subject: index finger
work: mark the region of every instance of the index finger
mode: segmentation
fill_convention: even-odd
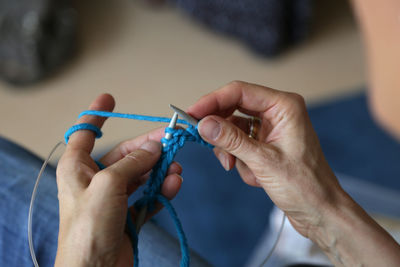
[[[88,130],[81,130],[76,132],[71,135],[67,146],[67,150],[82,150],[90,154],[93,148],[95,140],[95,135],[92,131]],[[115,105],[114,99],[111,95],[107,94],[102,94],[95,99],[89,107],[89,110],[112,111]],[[101,128],[106,118],[101,117],[97,116],[85,115],[78,120],[76,124],[87,123],[94,125],[97,127]]]
[[[280,91],[270,88],[240,81],[236,81],[230,83],[214,92],[204,96],[187,110],[191,115],[199,119],[211,114],[223,117],[227,117],[233,114],[234,111],[238,109],[244,113],[249,115],[261,117],[260,114],[266,111],[275,105],[284,93]]]

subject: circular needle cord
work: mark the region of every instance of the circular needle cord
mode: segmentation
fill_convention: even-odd
[[[281,234],[282,234],[285,223],[286,217],[285,213],[283,213],[281,224],[278,233],[277,237],[273,245],[268,254],[263,261],[260,266],[261,267],[262,267],[267,263],[274,251],[277,245],[279,240],[280,240]]]
[[[52,156],[59,146],[64,145],[65,145],[65,143],[61,141],[55,145],[44,162],[40,170],[35,183],[32,194],[29,208],[28,223],[28,236],[29,246],[31,257],[35,267],[39,267],[39,265],[37,261],[34,249],[32,234],[32,224],[33,210],[34,202],[36,198],[38,186],[43,173],[49,162]]]

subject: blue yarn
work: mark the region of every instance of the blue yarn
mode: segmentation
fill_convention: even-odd
[[[184,124],[188,126],[186,129],[175,129],[167,127],[164,133],[170,133],[172,138],[168,139],[162,138],[161,141],[164,145],[159,159],[153,168],[151,175],[146,184],[147,186],[142,197],[134,203],[135,210],[140,210],[143,206],[148,206],[148,212],[154,211],[156,201],[159,201],[168,211],[174,223],[180,243],[181,252],[182,256],[180,264],[181,267],[187,267],[190,263],[190,253],[185,234],[181,223],[174,208],[168,199],[161,195],[161,187],[169,167],[173,161],[179,149],[183,147],[186,141],[190,141],[199,143],[208,147],[213,148],[213,146],[203,140],[198,133],[197,126],[193,127],[191,124],[184,120],[178,119],[178,123]],[[79,116],[79,118],[85,115],[91,115],[105,117],[113,117],[169,123],[171,119],[162,117],[117,113],[102,111],[87,110],[82,112]],[[138,248],[138,239],[135,226],[128,208],[127,217],[127,225],[131,239],[134,256],[134,266],[139,267]],[[65,139],[67,144],[70,135],[79,130],[91,130],[96,134],[96,138],[101,137],[102,133],[97,126],[86,123],[82,123],[71,127],[65,134]],[[104,169],[106,167],[99,162],[96,162],[100,169]]]
[[[100,129],[94,125],[87,123],[80,123],[82,124],[75,125],[69,128],[65,134],[64,137],[66,143],[68,143],[69,139],[70,136],[77,131],[82,130],[89,130],[95,133],[96,137],[96,138],[100,138],[102,135],[102,133]]]
[[[190,262],[190,253],[188,247],[187,240],[180,221],[174,208],[168,199],[163,196],[160,193],[157,197],[157,200],[167,209],[173,220],[177,233],[178,237],[180,241],[180,245],[182,253],[182,257],[180,265],[182,267],[189,266]]]
[[[169,123],[171,119],[166,117],[162,117],[150,116],[134,114],[117,113],[104,111],[88,110],[81,112],[78,118],[81,118],[82,116],[89,115],[93,115],[103,117],[112,117],[129,119],[140,120],[150,121],[159,122],[164,122]],[[186,120],[178,119],[177,122],[185,125],[190,126],[190,122],[189,124]]]
[[[106,166],[100,162],[99,161],[95,161],[95,162],[99,168],[101,170],[106,168]]]
[[[126,220],[129,233],[131,240],[133,250],[134,260],[134,265],[132,266],[138,266],[139,264],[139,259],[138,242],[138,238],[136,232],[136,228],[134,223],[132,219],[132,216],[130,212],[129,207],[127,213],[127,218]]]

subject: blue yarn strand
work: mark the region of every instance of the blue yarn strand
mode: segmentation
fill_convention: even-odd
[[[134,114],[118,113],[103,111],[88,110],[81,112],[78,118],[80,118],[83,116],[87,115],[91,115],[103,117],[108,117],[123,118],[127,119],[140,120],[158,122],[162,122],[169,123],[171,119],[166,117],[162,117],[150,116]],[[186,121],[178,118],[177,122],[183,124],[184,124],[189,126],[191,124]]]
[[[204,141],[200,136],[198,132],[197,127],[193,127],[191,124],[184,120],[178,119],[178,123],[187,125],[187,129],[175,129],[167,127],[164,133],[171,133],[171,139],[162,138],[161,141],[164,144],[161,156],[154,167],[150,177],[146,184],[147,186],[142,197],[134,203],[135,210],[138,210],[147,205],[149,213],[155,209],[155,203],[158,201],[167,209],[174,223],[180,243],[181,252],[182,256],[180,264],[181,267],[188,267],[190,263],[190,255],[186,237],[182,225],[174,208],[168,199],[161,195],[161,187],[163,183],[169,167],[173,161],[179,149],[183,147],[186,141],[190,141],[199,143],[213,149],[213,146]],[[79,118],[86,115],[90,115],[104,117],[111,117],[169,123],[171,119],[169,118],[132,114],[116,113],[103,111],[87,110],[79,114]],[[136,228],[128,208],[126,223],[130,234],[134,257],[134,266],[139,267],[139,262],[138,237],[136,233]],[[79,130],[92,130],[98,139],[102,136],[101,130],[93,124],[83,123],[72,126],[65,134],[66,144],[68,142],[70,135]],[[96,162],[100,169],[104,169],[106,167],[99,162]]]
[[[95,161],[96,164],[99,168],[101,170],[105,169],[107,167],[105,165],[98,161]]]
[[[130,237],[133,250],[134,261],[134,265],[132,266],[139,266],[139,260],[138,241],[138,237],[136,233],[136,228],[134,222],[133,222],[131,213],[128,207],[126,223],[128,228]]]
[[[168,199],[161,195],[157,196],[158,201],[162,203],[163,205],[168,211],[174,223],[180,243],[181,251],[182,256],[180,266],[182,267],[186,267],[190,265],[190,253],[188,247],[187,240],[181,223],[177,215],[176,211]]]
[[[82,130],[89,130],[95,133],[96,138],[100,138],[102,136],[102,132],[101,131],[97,126],[87,123],[82,123],[73,126],[68,129],[64,136],[65,142],[66,143],[68,143],[69,139],[70,136],[77,131]]]

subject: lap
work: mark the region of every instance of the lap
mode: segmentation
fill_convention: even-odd
[[[1,183],[0,194],[0,212],[2,215],[0,218],[0,265],[5,266],[27,266],[32,265],[32,261],[30,257],[27,232],[29,207],[31,195],[36,177],[42,164],[42,160],[21,147],[0,137],[0,185]],[[33,226],[33,239],[36,253],[40,266],[46,266],[53,265],[57,246],[58,220],[58,213],[57,190],[55,178],[55,169],[49,166],[43,175],[34,209]]]
[[[0,137],[0,200],[0,237],[0,266],[33,266],[29,250],[27,229],[28,227],[28,215],[30,200],[35,181],[43,161],[23,148]],[[57,248],[58,226],[58,205],[55,167],[48,166],[43,175],[38,190],[37,198],[35,202],[32,227],[34,247],[39,266],[53,266]],[[139,237],[139,243],[140,259],[142,266],[176,266],[180,260],[180,253],[179,242],[165,231],[150,222],[144,226]],[[192,251],[192,266],[208,266],[207,262]]]

